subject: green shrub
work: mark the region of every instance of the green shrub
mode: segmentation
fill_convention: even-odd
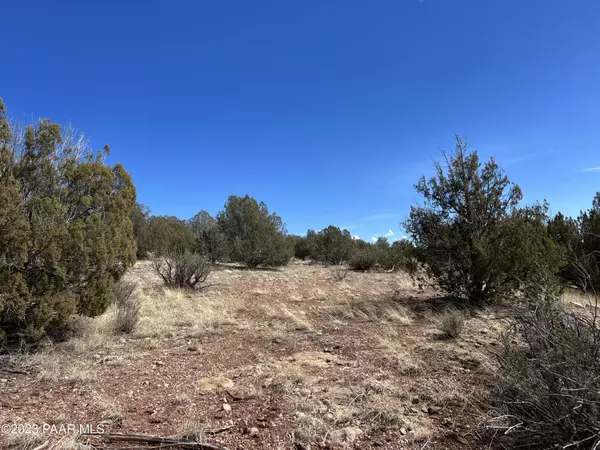
[[[309,243],[307,238],[305,237],[294,235],[290,235],[286,238],[288,238],[289,245],[290,245],[294,252],[294,256],[300,260],[304,260],[311,255]]]
[[[386,250],[382,252],[379,258],[379,264],[382,269],[389,271],[407,270],[407,271],[412,272],[415,270],[414,251],[413,245],[407,239],[401,239],[393,242]]]
[[[155,271],[161,278],[167,287],[177,288],[200,289],[208,286],[203,283],[205,283],[212,269],[212,266],[209,260],[198,254],[187,252],[178,253],[174,252],[155,260],[153,266]]]
[[[312,230],[308,230],[307,235],[307,242],[310,252],[310,256],[313,260],[333,264],[340,264],[346,261],[350,258],[354,245],[350,232],[347,230],[341,230],[340,228],[330,225],[330,226],[318,232]]]
[[[349,263],[350,267],[354,270],[358,270],[365,271],[370,270],[377,265],[379,255],[381,254],[381,250],[375,246],[371,244],[367,244],[363,247],[355,250],[353,253]]]
[[[223,232],[219,229],[217,222],[207,211],[202,211],[189,220],[188,224],[197,239],[197,251],[208,258],[214,263],[227,260],[229,255],[229,251],[226,237]]]
[[[260,204],[253,198],[247,195],[244,197],[230,196],[224,208],[217,216],[218,225],[220,230],[226,238],[232,261],[244,262],[248,267],[255,268],[259,266],[279,266],[286,265],[292,257],[292,250],[286,239],[286,230],[281,218],[274,213],[269,214],[266,204],[262,202]]]
[[[151,253],[158,255],[165,255],[171,253],[178,253],[193,252],[197,246],[197,242],[196,237],[185,221],[176,217],[168,216],[153,216],[149,219],[148,228],[148,247]]]
[[[557,244],[561,247],[565,257],[565,262],[561,269],[560,275],[566,280],[587,291],[600,291],[600,193],[597,193],[594,199],[592,208],[586,211],[582,211],[576,219],[568,218],[559,213],[551,220],[548,226],[549,233]]]
[[[36,126],[11,130],[5,115],[4,105],[0,100],[0,229],[3,235],[0,244],[0,335],[26,336],[36,340],[50,330],[63,329],[70,314],[96,315],[102,313],[111,301],[113,284],[135,260],[135,243],[130,213],[135,203],[135,188],[129,175],[121,165],[108,166],[103,162],[110,149],[94,154],[87,148],[85,139],[81,139],[70,130],[64,133],[60,126],[47,119],[40,120]]]
[[[600,444],[600,417],[598,408],[600,404],[600,331],[595,313],[577,313],[565,306],[556,292],[545,285],[540,285],[528,291],[528,304],[517,310],[511,321],[511,327],[504,337],[498,359],[500,370],[492,403],[496,406],[494,427],[504,426],[509,442],[504,443],[509,448],[518,443],[519,447],[536,448],[597,448]]]
[[[149,243],[148,231],[150,218],[150,208],[140,203],[136,203],[132,206],[130,217],[132,222],[136,245],[136,254],[138,259],[146,258],[151,250]]]
[[[504,296],[518,288],[522,283],[542,272],[553,272],[558,269],[559,251],[547,234],[547,204],[519,209],[517,206],[522,197],[520,189],[509,181],[493,159],[482,165],[476,152],[468,153],[466,144],[457,136],[456,150],[450,155],[445,155],[445,165],[435,163],[436,176],[428,181],[423,177],[416,186],[416,190],[425,197],[424,206],[412,207],[405,226],[416,246],[415,252],[426,269],[428,278],[434,279],[443,290],[452,295],[468,298],[477,303]]]

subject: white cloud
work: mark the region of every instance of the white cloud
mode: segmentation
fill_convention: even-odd
[[[385,238],[389,238],[395,235],[395,234],[390,228],[387,232],[381,235],[377,236],[376,235],[372,236],[371,240],[374,242],[376,242],[378,238],[382,237]]]
[[[582,170],[582,172],[600,172],[600,167],[590,167]]]
[[[360,236],[356,235],[353,235],[352,238],[354,240],[361,240]]]
[[[396,218],[401,216],[400,212],[392,210],[377,210],[375,214],[370,215],[362,217],[361,220],[369,221],[374,220],[388,219],[392,218]]]

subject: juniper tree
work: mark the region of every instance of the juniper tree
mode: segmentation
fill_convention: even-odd
[[[548,258],[556,265],[556,248],[552,246],[545,227],[547,207],[539,206],[522,210],[517,207],[523,197],[520,188],[512,183],[492,158],[481,164],[477,152],[469,152],[465,141],[457,136],[455,149],[451,154],[444,153],[443,163],[435,162],[436,175],[428,180],[423,176],[415,187],[417,192],[424,197],[424,204],[411,207],[410,216],[404,224],[415,245],[417,254],[427,270],[430,277],[436,280],[439,286],[448,293],[478,302],[491,299],[513,289],[527,277],[533,276],[536,270],[549,269],[548,264],[542,264],[543,259]],[[552,258],[545,252],[552,252]],[[523,267],[526,259],[528,267]]]
[[[135,244],[129,212],[135,202],[136,192],[130,176],[120,164],[111,167],[105,164],[108,147],[96,154],[90,153],[83,140],[64,135],[60,126],[45,118],[23,129],[9,125],[4,106],[0,99],[0,253],[0,335],[26,335],[32,338],[40,338],[45,331],[62,327],[71,313],[94,315],[103,312],[112,299],[112,285],[135,260]]]
[[[253,198],[249,196],[240,197],[232,195],[228,200],[223,210],[217,215],[217,219],[219,228],[226,238],[232,260],[245,263],[249,267],[256,267],[260,265],[271,266],[285,265],[293,255],[292,250],[287,241],[285,227],[280,217],[274,213],[270,214],[264,201],[259,203]]]

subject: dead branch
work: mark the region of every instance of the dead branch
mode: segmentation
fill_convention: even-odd
[[[109,433],[99,433],[93,432],[91,433],[85,433],[86,436],[96,436],[109,441],[114,441],[138,443],[153,444],[158,444],[172,446],[178,446],[185,449],[208,450],[228,450],[224,447],[218,446],[212,444],[190,441],[189,439],[180,437],[166,437],[153,435],[131,434]]]

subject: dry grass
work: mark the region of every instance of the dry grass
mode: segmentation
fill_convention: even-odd
[[[7,450],[34,450],[38,449],[49,450],[92,450],[94,447],[83,442],[83,440],[80,435],[75,433],[62,436],[51,435],[39,433],[21,433],[19,434],[10,434],[6,435],[3,444]]]
[[[69,382],[84,382],[93,380],[95,376],[93,366],[99,362],[107,362],[110,358],[110,354],[117,344],[117,339],[115,333],[115,326],[116,308],[113,304],[104,314],[94,318],[73,318],[75,334],[69,341],[56,345],[49,345],[33,357],[38,370],[39,380],[54,382],[64,381]],[[113,356],[113,362],[117,358]]]
[[[391,322],[402,325],[409,325],[412,321],[412,315],[409,310],[404,307],[390,298],[367,300],[347,300],[333,305],[327,312],[334,318],[377,321],[384,322]]]
[[[95,407],[99,414],[100,419],[102,423],[111,427],[119,427],[122,423],[124,418],[124,414],[121,408],[115,401],[104,396],[98,396],[95,401]]]
[[[244,418],[252,428],[252,418],[267,416],[268,411],[241,413],[246,408],[256,408],[275,403],[280,410],[270,418],[286,425],[283,431],[276,424],[260,430],[260,438],[244,441],[245,448],[270,448],[262,440],[263,436],[281,432],[300,447],[330,444],[332,434],[344,427],[359,427],[366,436],[392,436],[404,443],[432,435],[437,425],[422,408],[427,405],[447,405],[466,395],[472,388],[465,381],[460,361],[480,356],[472,345],[493,336],[480,334],[478,330],[491,328],[487,317],[470,319],[459,342],[436,340],[436,314],[414,311],[410,303],[424,297],[405,273],[352,273],[342,282],[334,282],[329,268],[296,263],[278,271],[242,270],[224,265],[211,273],[211,287],[200,292],[165,288],[149,262],[140,262],[126,274],[126,280],[137,283],[140,321],[130,335],[116,333],[117,307],[110,307],[106,313],[93,319],[80,319],[74,324],[75,336],[69,342],[48,347],[36,357],[40,380],[49,388],[64,385],[64,380],[85,385],[80,391],[98,392],[98,381],[107,382],[115,373],[125,386],[103,385],[101,397],[95,394],[85,402],[92,417],[116,426],[122,422],[125,406],[128,414],[124,427],[156,434],[184,434],[202,440],[211,431],[225,425],[224,420]],[[233,414],[223,414],[221,405],[236,390],[242,390],[244,400],[234,404]],[[172,422],[153,423],[143,411],[156,409],[158,418],[168,417]],[[226,442],[229,435],[246,440],[237,429],[218,436]],[[421,398],[418,407],[411,403],[415,396]],[[117,395],[132,391],[132,396]],[[137,408],[129,407],[130,398]],[[153,365],[157,359],[165,364]]]
[[[159,288],[148,294],[142,294],[140,299],[141,307],[139,325],[133,336],[142,337],[171,337],[179,333],[184,333],[189,336],[201,336],[209,330],[225,325],[235,324],[236,311],[241,307],[234,297],[217,295],[206,295],[199,293],[192,293],[181,290]]]
[[[442,314],[438,320],[438,330],[440,331],[443,338],[451,339],[455,339],[459,337],[464,329],[465,325],[465,315],[460,311],[454,309],[452,310],[446,311]]]
[[[332,278],[335,281],[341,281],[345,280],[348,274],[348,270],[346,268],[339,266],[335,266],[330,270]]]

